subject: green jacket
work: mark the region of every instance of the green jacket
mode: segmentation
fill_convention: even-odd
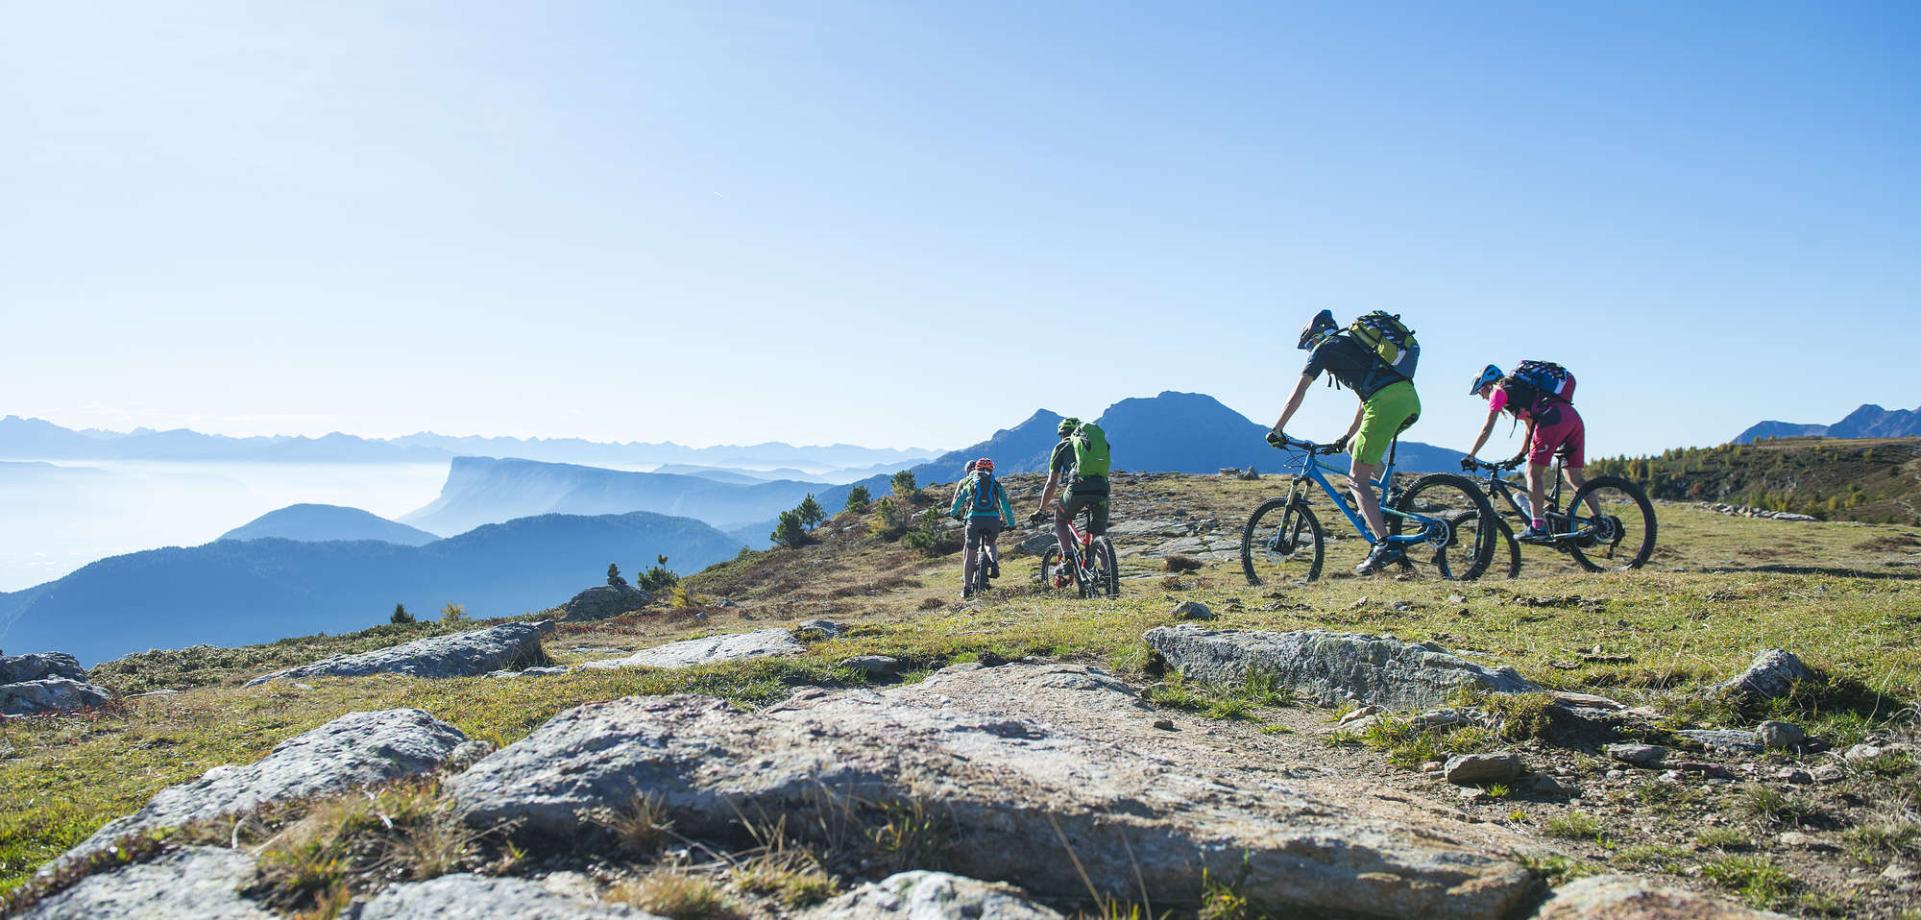
[[[971,474],[957,485],[949,515],[957,519],[968,517],[981,518],[1001,517],[1006,528],[1011,529],[1016,526],[1015,514],[1010,500],[1003,486],[990,474],[976,472]],[[991,490],[984,503],[977,503],[976,497],[981,482]]]

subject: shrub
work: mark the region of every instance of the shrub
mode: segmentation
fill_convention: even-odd
[[[659,593],[675,586],[679,580],[678,574],[667,567],[668,556],[658,555],[656,564],[635,578],[636,586],[650,593]]]
[[[416,622],[416,618],[406,610],[404,603],[397,603],[390,618],[390,623],[397,624],[411,624]]]
[[[463,605],[450,602],[442,608],[440,622],[452,624],[466,622],[468,618]]]
[[[950,549],[946,533],[941,524],[941,516],[930,510],[921,515],[920,524],[904,536],[902,544],[929,557],[938,556]]]
[[[907,523],[907,513],[902,502],[891,496],[884,497],[873,506],[875,514],[868,524],[870,533],[884,539],[896,539],[905,531]]]
[[[851,488],[846,499],[844,510],[859,513],[866,512],[871,501],[871,494],[866,486],[856,485]]]
[[[806,529],[800,513],[795,510],[781,512],[776,526],[769,538],[778,545],[790,548],[797,548],[806,542]]]
[[[913,502],[918,494],[918,486],[916,478],[911,470],[902,470],[892,475],[890,483],[894,497],[903,502]]]

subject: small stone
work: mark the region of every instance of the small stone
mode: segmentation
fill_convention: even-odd
[[[1469,785],[1510,781],[1523,773],[1524,765],[1518,754],[1505,753],[1458,755],[1448,759],[1443,768],[1446,780],[1457,785]]]
[[[1543,775],[1535,778],[1532,783],[1533,790],[1539,796],[1561,798],[1570,796],[1576,791],[1552,776]]]
[[[1605,777],[1611,780],[1619,780],[1625,778],[1628,774],[1622,770],[1617,768],[1615,769],[1610,769],[1606,772]]]
[[[1764,748],[1776,750],[1797,748],[1807,740],[1807,733],[1798,726],[1788,722],[1769,720],[1760,723],[1756,728],[1756,733]]]
[[[1347,725],[1378,714],[1381,710],[1373,706],[1362,706],[1343,715],[1338,722],[1342,725]]]
[[[1674,733],[1679,736],[1688,739],[1709,748],[1746,752],[1755,752],[1762,750],[1762,743],[1756,732],[1727,729],[1685,729]]]
[[[1185,601],[1178,605],[1171,613],[1174,618],[1188,620],[1211,620],[1215,618],[1213,611],[1204,604],[1194,601]]]
[[[1797,831],[1788,831],[1777,836],[1776,841],[1779,845],[1791,848],[1824,851],[1833,851],[1839,848],[1815,835]]]
[[[1457,593],[1451,593],[1446,597],[1446,602],[1451,605],[1458,605],[1465,604],[1467,599],[1464,595]]]
[[[874,677],[889,677],[898,675],[905,670],[905,664],[895,657],[881,655],[863,655],[848,658],[840,662],[840,666]]]
[[[1658,766],[1666,759],[1668,753],[1667,748],[1657,745],[1634,743],[1619,743],[1607,745],[1606,752],[1615,760],[1637,766],[1652,768]]]
[[[1427,761],[1420,765],[1420,772],[1425,773],[1438,773],[1442,771],[1444,766],[1443,761]]]
[[[1774,778],[1780,781],[1795,785],[1805,785],[1815,783],[1816,777],[1805,769],[1790,767],[1782,767],[1775,772]]]
[[[1155,720],[1152,724],[1154,728],[1167,731],[1171,731],[1176,729],[1176,724],[1170,719],[1163,718]]]
[[[1896,861],[1889,864],[1880,874],[1883,879],[1902,885],[1915,881],[1920,874],[1913,868],[1903,863]]]
[[[1718,691],[1741,699],[1752,700],[1776,698],[1788,695],[1797,683],[1814,679],[1816,675],[1798,657],[1784,650],[1770,649],[1760,653],[1745,671],[1721,685]]]
[[[1877,745],[1866,743],[1860,743],[1852,746],[1843,753],[1843,759],[1850,764],[1854,764],[1878,758],[1885,752],[1883,748]]]
[[[1840,765],[1830,763],[1821,765],[1814,770],[1812,775],[1815,782],[1826,784],[1837,782],[1845,778],[1846,772]]]

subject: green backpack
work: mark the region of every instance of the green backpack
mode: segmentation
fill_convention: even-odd
[[[1349,326],[1348,331],[1355,341],[1370,352],[1385,369],[1403,379],[1412,380],[1420,357],[1420,346],[1413,332],[1400,319],[1399,315],[1377,310],[1359,317]]]
[[[1111,465],[1111,453],[1106,435],[1098,425],[1090,422],[1081,424],[1069,438],[1074,454],[1076,475],[1080,477],[1093,476],[1105,477],[1109,472]]]

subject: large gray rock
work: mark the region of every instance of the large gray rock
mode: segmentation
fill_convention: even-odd
[[[49,677],[41,679],[0,685],[0,716],[22,716],[71,712],[84,708],[102,705],[113,699],[110,692],[93,684],[61,677]]]
[[[739,659],[800,654],[805,651],[804,637],[839,635],[841,626],[825,621],[810,621],[794,628],[773,628],[741,634],[723,635],[675,642],[641,651],[622,658],[589,661],[580,666],[586,668],[614,668],[637,667],[679,668]]]
[[[31,653],[26,655],[10,656],[0,655],[0,684],[11,684],[57,677],[82,682],[88,682],[88,673],[73,656],[63,653]]]
[[[576,707],[446,782],[461,814],[476,829],[514,823],[517,832],[546,845],[592,847],[606,821],[642,794],[658,800],[679,834],[724,843],[750,843],[741,822],[784,822],[790,830],[886,821],[892,808],[921,808],[938,830],[925,840],[941,868],[974,878],[1011,882],[1041,897],[1084,898],[1089,888],[1061,848],[1067,840],[1096,891],[1125,899],[1143,887],[1176,902],[1201,895],[1204,868],[1268,910],[1443,917],[1503,917],[1527,896],[1533,877],[1516,863],[1454,839],[1437,817],[1393,811],[1362,789],[1305,788],[1275,774],[1226,767],[1218,750],[1193,748],[1150,727],[1155,711],[1117,679],[1074,664],[950,667],[920,683],[881,690],[802,690],[785,703],[752,712],[704,696],[636,697]]]
[[[190,847],[168,852],[148,862],[125,865],[88,876],[66,890],[43,900],[20,916],[27,920],[97,920],[101,918],[137,917],[146,920],[270,920],[274,915],[239,894],[255,880],[255,861],[242,851],[204,847]]]
[[[1448,782],[1458,785],[1476,785],[1488,783],[1503,783],[1518,778],[1524,771],[1524,764],[1519,755],[1509,752],[1500,753],[1456,755],[1446,761],[1443,768],[1444,776]]]
[[[1492,669],[1457,657],[1434,643],[1415,644],[1388,637],[1321,631],[1273,632],[1205,629],[1192,624],[1148,629],[1143,639],[1170,665],[1189,678],[1219,684],[1241,684],[1250,672],[1260,672],[1327,705],[1349,700],[1400,710],[1427,709],[1442,705],[1459,690],[1473,688],[1502,694],[1540,690],[1509,667]]]
[[[264,675],[248,682],[249,687],[279,680],[395,673],[424,678],[439,678],[482,675],[499,670],[514,670],[547,662],[541,644],[541,635],[552,630],[552,622],[509,623],[466,633],[422,639],[368,652],[330,657],[313,663]]]
[[[1534,920],[1786,920],[1781,914],[1753,910],[1730,902],[1634,877],[1606,875],[1584,878],[1555,889],[1534,915]]]
[[[593,586],[579,593],[562,605],[563,620],[572,621],[602,619],[636,610],[650,603],[652,598],[648,592],[628,584]]]
[[[1062,914],[1028,900],[1021,892],[1005,885],[986,882],[942,872],[912,871],[899,873],[878,882],[868,883],[801,914],[802,920],[978,920],[983,917],[998,920],[1060,920]]]
[[[529,920],[656,920],[655,915],[629,906],[586,899],[552,892],[532,881],[509,877],[486,877],[463,873],[390,886],[359,908],[356,920],[417,920],[424,917],[439,920],[490,920],[502,917]]]
[[[127,834],[248,812],[268,803],[340,792],[353,788],[431,771],[450,758],[466,740],[459,730],[415,708],[351,713],[279,744],[266,758],[246,766],[217,766],[196,780],[163,789],[136,813],[110,822],[59,859],[63,863],[100,851]]]
[[[1720,685],[1717,690],[1723,694],[1750,701],[1783,697],[1790,693],[1797,682],[1811,680],[1817,675],[1791,652],[1779,649],[1770,649],[1759,653],[1746,670]]]

